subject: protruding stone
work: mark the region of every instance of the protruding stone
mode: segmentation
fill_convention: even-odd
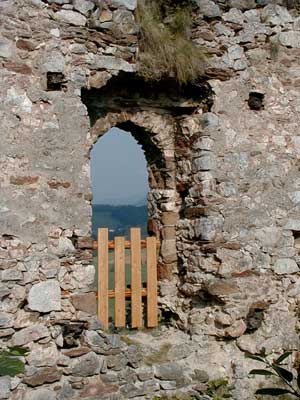
[[[77,310],[83,311],[87,313],[92,315],[96,315],[97,304],[97,300],[94,292],[91,293],[77,294],[76,294],[72,296],[71,301],[74,306]]]
[[[12,43],[7,40],[3,39],[1,39],[0,42],[0,57],[6,58],[10,58],[13,54],[13,48]]]
[[[68,4],[72,1],[70,0],[47,0],[47,3],[52,4],[54,3],[57,4],[61,5]]]
[[[72,374],[75,376],[85,377],[95,375],[99,373],[101,368],[101,366],[99,358],[94,352],[91,352],[76,359],[71,369]]]
[[[53,50],[53,51],[45,53],[41,60],[41,68],[42,72],[63,72],[65,67],[65,59],[61,52],[57,50]]]
[[[281,275],[286,274],[290,274],[294,273],[299,272],[299,268],[295,260],[288,258],[281,258],[277,260],[276,261],[273,268],[273,269],[275,273]]]
[[[210,0],[196,0],[196,2],[199,8],[200,13],[206,17],[211,18],[221,17],[221,12],[219,7],[214,1]]]
[[[24,381],[27,385],[35,387],[36,386],[42,385],[46,383],[52,383],[60,380],[61,376],[62,376],[62,372],[60,371],[55,367],[46,367],[38,370],[37,372],[30,376],[25,376]]]
[[[72,254],[76,251],[71,240],[66,237],[60,237],[60,238],[52,242],[53,241],[50,242],[49,247],[53,254],[57,255],[58,256],[64,256]]]
[[[13,326],[13,316],[10,314],[2,312],[0,312],[0,328],[9,328]]]
[[[96,347],[100,348],[104,346],[105,344],[104,338],[100,336],[97,332],[90,330],[92,331],[87,331],[84,333],[84,337],[85,341],[89,346],[93,348]]]
[[[256,338],[252,335],[243,335],[237,339],[237,345],[242,351],[247,352],[251,354],[256,354],[258,351],[258,347]]]
[[[1,400],[8,399],[10,398],[11,380],[12,379],[8,376],[0,376],[0,398]]]
[[[200,157],[193,160],[193,168],[195,172],[200,171],[207,171],[215,169],[216,164],[215,163],[215,159],[213,154],[211,153],[203,153]]]
[[[59,21],[67,23],[72,25],[79,26],[85,26],[87,21],[86,17],[83,15],[77,12],[70,10],[61,10],[55,13],[55,18]]]
[[[52,390],[42,388],[32,391],[30,391],[26,392],[24,400],[56,400],[56,395],[54,391]]]
[[[245,332],[247,328],[247,327],[244,321],[242,320],[237,320],[239,321],[235,321],[234,324],[229,327],[225,330],[225,335],[228,337],[232,338],[236,338],[242,336]]]
[[[282,25],[282,26],[288,23],[293,22],[293,19],[286,8],[275,4],[269,4],[262,10],[261,17],[263,21],[263,22],[269,24],[273,26],[278,25]]]
[[[137,5],[137,0],[112,0],[112,5],[117,8],[120,7],[124,7],[128,9],[129,10],[134,11],[136,9]]]
[[[49,331],[46,326],[45,326],[41,324],[37,324],[32,326],[31,326],[21,330],[15,333],[12,339],[13,339],[13,344],[21,346],[30,342],[39,340],[40,339],[47,337],[50,335]]]
[[[179,217],[178,213],[174,212],[163,212],[162,215],[162,221],[163,225],[169,226],[173,226],[177,224]]]
[[[52,281],[47,281],[39,283],[35,285],[30,289],[28,297],[28,306],[31,310],[35,311],[44,312],[57,311],[61,310],[61,292],[59,284],[57,280],[50,280]]]
[[[102,56],[97,56],[97,58],[95,58],[95,63],[97,67],[98,68],[110,70],[120,70],[126,72],[134,72],[135,70],[135,66],[120,58],[112,56],[104,56],[100,55]]]
[[[289,191],[288,196],[292,202],[292,203],[296,205],[296,204],[300,203],[300,191],[292,191],[294,192],[290,192]],[[299,18],[300,20],[300,17]]]
[[[262,246],[275,246],[278,241],[280,240],[281,234],[281,230],[278,228],[274,226],[269,226],[271,227],[265,227],[258,229],[254,230],[255,237]]]
[[[25,328],[37,323],[38,321],[39,314],[36,312],[35,313],[31,312],[27,312],[22,309],[21,309],[15,314],[14,327],[18,329],[23,328]]]
[[[26,358],[30,366],[39,367],[53,366],[56,365],[59,354],[56,345],[52,342],[51,342],[44,345],[42,345],[35,343],[29,346],[30,347],[30,351],[28,355]]]
[[[209,294],[215,297],[222,298],[229,296],[238,292],[239,290],[235,283],[226,281],[227,280],[217,280],[212,282],[207,285],[207,290]]]
[[[106,384],[102,381],[100,377],[96,377],[90,379],[87,384],[84,385],[84,389],[81,393],[81,397],[85,399],[105,399],[109,398],[113,400],[119,398],[117,395],[116,398],[113,394],[119,390],[119,386],[117,385]],[[109,397],[106,397],[107,394],[111,394]]]
[[[85,346],[81,346],[79,347],[63,350],[63,353],[65,356],[73,358],[74,357],[79,357],[86,354],[90,352],[91,350],[89,347]]]
[[[113,20],[116,25],[117,25],[119,30],[125,35],[133,35],[137,33],[138,32],[138,28],[135,19],[133,15],[130,11],[126,10],[124,10],[118,9],[120,10],[116,10],[113,14]]]
[[[14,268],[7,269],[3,271],[2,270],[1,278],[3,282],[6,281],[19,281],[23,279],[23,273],[16,267]]]
[[[300,48],[300,32],[298,31],[285,31],[287,32],[282,32],[278,35],[278,39],[279,41],[283,46],[295,48]]]
[[[92,1],[88,0],[74,0],[73,3],[73,8],[86,16],[88,16],[93,9],[94,9],[95,5]]]
[[[229,0],[229,7],[232,8],[236,8],[242,10],[248,10],[252,8],[256,8],[256,4],[255,0]]]
[[[284,227],[284,229],[289,230],[296,231],[300,231],[300,219],[289,219],[286,223]],[[300,35],[300,33],[298,34]],[[300,38],[300,36],[298,37]]]
[[[89,77],[88,83],[89,87],[94,88],[98,88],[98,89],[106,85],[107,81],[111,78],[111,74],[105,71],[99,71]]]
[[[162,241],[161,250],[161,255],[165,263],[171,263],[176,261],[178,259],[177,258],[176,239],[169,239],[168,240],[164,240]]]
[[[8,328],[4,329],[0,329],[0,338],[5,337],[12,336],[14,334],[15,330],[11,328]]]
[[[233,23],[238,25],[242,25],[244,21],[244,16],[242,12],[238,9],[234,8],[231,8],[228,13],[223,14],[222,19],[226,22],[228,22]]]
[[[183,370],[181,366],[180,365],[173,362],[167,362],[169,363],[164,363],[160,365],[156,366],[155,365],[154,373],[156,377],[162,380],[173,380],[173,381],[181,378],[183,374]]]
[[[206,241],[211,241],[215,239],[217,231],[218,221],[213,217],[203,217],[195,220],[194,230],[195,232],[195,237]]]
[[[1,286],[0,289],[0,300],[1,300],[9,295],[11,291],[7,288],[3,286]]]
[[[209,376],[207,372],[203,370],[195,369],[194,372],[196,381],[201,383],[205,383],[209,381]]]

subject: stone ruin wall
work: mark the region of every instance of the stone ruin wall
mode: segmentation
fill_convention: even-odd
[[[30,346],[24,377],[0,377],[0,399],[26,400],[103,399],[150,399],[155,395],[177,391],[195,393],[201,389],[201,382],[226,376],[234,382],[233,399],[251,399],[258,383],[246,375],[255,364],[244,357],[245,352],[257,353],[264,347],[268,353],[299,348],[298,298],[300,293],[299,263],[300,233],[299,123],[300,97],[300,16],[292,3],[265,0],[198,1],[192,40],[210,49],[213,54],[205,71],[205,87],[209,89],[209,103],[202,98],[192,102],[180,95],[176,106],[166,96],[154,104],[116,109],[111,105],[90,125],[89,105],[82,97],[82,88],[100,90],[122,74],[134,77],[138,32],[133,13],[136,5],[134,0],[85,1],[81,0],[4,0],[0,2],[1,122],[0,169],[0,348],[13,344]],[[89,153],[94,142],[113,125],[133,129],[133,136],[144,146],[148,159],[150,183],[149,204],[150,229],[163,240],[160,255],[160,302],[163,318],[173,325],[156,331],[125,335],[103,332],[100,325],[93,317],[95,307],[92,286],[95,273],[88,239],[91,232],[91,195]],[[150,158],[151,148],[161,155],[161,164]]]

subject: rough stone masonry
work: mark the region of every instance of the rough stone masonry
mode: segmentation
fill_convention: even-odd
[[[136,64],[138,28],[135,21],[136,0],[2,0],[0,4],[1,122],[0,169],[0,346],[25,345],[30,348],[24,376],[0,378],[0,399],[22,400],[117,399],[150,399],[161,394],[187,393],[201,398],[203,383],[216,378],[227,378],[234,383],[233,399],[251,400],[259,382],[249,378],[248,372],[256,363],[245,359],[245,351],[256,355],[264,347],[269,355],[285,349],[299,350],[300,242],[300,68],[300,17],[298,1],[252,0],[195,0],[192,40],[211,52],[200,86],[176,90],[169,81],[150,85],[136,76]],[[165,325],[153,332],[139,332],[134,335],[104,332],[95,317],[94,274],[89,237],[91,233],[91,194],[89,153],[94,143],[114,125],[131,132],[144,148],[149,174],[149,230],[162,240],[159,259],[160,309]]]

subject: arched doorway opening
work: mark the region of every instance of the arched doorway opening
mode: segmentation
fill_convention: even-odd
[[[93,198],[92,204],[93,210],[92,224],[93,238],[97,237],[97,227],[104,226],[109,228],[110,239],[116,236],[124,236],[128,238],[129,234],[129,228],[132,226],[137,226],[141,228],[142,236],[145,237],[147,233],[147,222],[148,218],[147,203],[147,197],[149,189],[146,158],[141,147],[129,132],[116,128],[112,128],[106,133],[96,142],[91,151],[91,171]]]
[[[141,144],[147,161],[149,181],[148,208],[148,229],[150,234],[157,237],[160,241],[160,247],[158,263],[158,274],[161,311],[169,310],[171,314],[178,314],[177,310],[181,309],[184,299],[178,288],[184,283],[188,265],[184,254],[194,246],[192,232],[189,228],[193,225],[188,221],[189,215],[186,209],[192,209],[198,206],[198,202],[190,194],[190,187],[198,191],[202,184],[193,180],[194,169],[192,151],[194,145],[203,128],[200,116],[203,111],[208,112],[212,104],[213,93],[209,85],[204,82],[196,85],[188,85],[181,88],[168,81],[161,82],[145,82],[133,74],[121,73],[109,80],[104,86],[87,88],[82,90],[82,100],[86,107],[90,122],[90,129],[87,139],[87,147],[91,148],[110,128],[117,127],[131,133],[134,138]],[[180,319],[185,320],[184,312]]]

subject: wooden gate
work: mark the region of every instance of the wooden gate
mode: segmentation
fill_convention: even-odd
[[[97,247],[98,255],[98,317],[103,323],[106,329],[108,327],[109,319],[109,298],[115,298],[114,311],[114,325],[117,327],[124,327],[127,325],[126,320],[126,299],[130,298],[131,314],[131,321],[130,326],[133,328],[139,328],[144,325],[143,316],[143,302],[142,298],[146,298],[146,323],[147,327],[156,327],[158,322],[157,317],[158,310],[157,305],[157,247],[158,243],[156,237],[147,237],[146,240],[141,240],[141,235],[140,228],[130,228],[130,241],[122,237],[117,237],[112,241],[108,241],[108,228],[98,228],[98,235]],[[114,249],[114,289],[109,291],[109,249]],[[125,249],[130,249],[130,283],[129,288],[126,288],[125,272]],[[141,249],[146,247],[146,267],[147,273],[146,284],[146,288],[142,288],[142,272]]]

